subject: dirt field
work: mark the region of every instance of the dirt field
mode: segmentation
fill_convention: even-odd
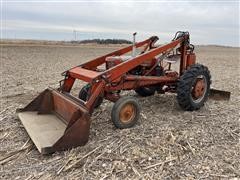
[[[58,81],[62,79],[60,73],[71,67],[118,48],[111,46],[97,46],[93,47],[87,46],[72,47],[50,46],[25,46],[3,45],[1,49],[1,98],[0,121],[0,179],[33,179],[37,178],[46,179],[121,179],[125,178],[130,179],[210,179],[223,179],[240,178],[240,129],[239,112],[240,102],[239,85],[240,59],[239,48],[216,47],[200,46],[196,47],[197,58],[199,62],[208,66],[212,75],[212,86],[219,89],[232,91],[231,101],[219,101],[209,100],[201,110],[193,112],[184,112],[178,106],[174,94],[158,95],[147,98],[138,97],[142,108],[141,120],[134,128],[122,130],[116,129],[111,122],[110,115],[112,104],[106,101],[93,113],[90,140],[86,146],[67,151],[45,156],[40,155],[36,148],[32,143],[16,115],[15,110],[25,105],[48,86],[58,87]],[[135,95],[134,91],[128,93]],[[77,92],[77,86],[74,91]]]

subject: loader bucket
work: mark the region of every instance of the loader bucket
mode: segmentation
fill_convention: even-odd
[[[213,89],[211,87],[209,96],[211,99],[218,100],[230,100],[231,92],[221,90]]]
[[[90,116],[87,110],[83,104],[56,90],[50,89],[46,89],[23,109],[18,109],[17,112],[18,116],[27,132],[39,151],[39,152],[43,154],[47,154],[76,147],[87,143],[89,137],[90,125]]]

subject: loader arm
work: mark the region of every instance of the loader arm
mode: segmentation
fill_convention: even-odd
[[[89,62],[71,69],[67,72],[63,86],[61,88],[63,92],[70,92],[75,80],[77,79],[82,80],[91,84],[91,90],[90,95],[88,101],[84,103],[91,113],[93,110],[94,103],[99,95],[100,94],[104,93],[105,85],[110,83],[108,82],[118,82],[122,76],[137,66],[141,64],[147,59],[153,58],[158,55],[176,47],[176,46],[180,45],[183,50],[185,50],[186,42],[189,38],[189,34],[185,34],[180,37],[165,45],[160,46],[150,50],[146,52],[121,63],[113,67],[102,72],[99,72],[95,70],[98,65],[105,62],[105,60],[108,55],[103,56],[97,60],[93,60]],[[158,77],[158,82],[155,77],[153,79],[143,83],[139,83],[138,85],[156,84],[162,82],[175,82],[177,77],[168,77],[162,78]],[[130,46],[119,50],[109,54],[117,55],[128,52],[133,48]],[[148,39],[137,44],[136,46],[139,47],[151,42],[151,38]],[[128,84],[129,88],[133,88],[136,83],[130,82]],[[182,61],[185,61],[185,53],[181,58],[181,63],[185,65]],[[89,67],[88,69],[85,67]]]
[[[79,79],[84,80],[87,82],[89,82],[94,79],[98,79],[102,77],[103,75],[111,78],[108,80],[113,80],[137,66],[147,59],[153,58],[154,57],[170,49],[172,49],[183,42],[184,42],[184,40],[188,38],[188,35],[185,36],[173,41],[170,43],[156,48],[139,55],[112,68],[101,73],[95,71],[97,67],[97,66],[101,65],[105,63],[106,57],[113,56],[119,56],[127,53],[131,51],[133,46],[129,46],[125,48],[121,49],[100,57],[93,60],[72,68],[71,69],[67,71],[68,76],[69,74],[75,78]],[[148,44],[151,42],[151,38],[148,39],[144,41],[143,41],[136,44],[136,47],[140,47],[144,45]]]
[[[79,66],[86,69],[95,69],[102,64],[105,63],[106,57],[113,56],[119,56],[127,53],[131,51],[132,50],[132,46],[129,46],[121,49],[108,54],[97,58],[93,60],[80,65]],[[136,43],[136,46],[137,48],[150,43],[151,42],[151,38],[148,39],[143,41],[142,41],[138,43]],[[75,68],[74,66],[73,70]]]
[[[187,34],[165,45],[155,48],[137,56],[130,59],[120,64],[102,72],[100,72],[96,71],[96,67],[104,63],[107,56],[118,55],[124,54],[130,51],[131,51],[132,46],[127,47],[115,52],[108,54],[96,59],[73,68],[66,72],[66,76],[64,82],[64,83],[61,88],[62,90],[66,92],[70,92],[73,85],[76,79],[82,80],[90,83],[96,81],[105,81],[110,82],[115,80],[123,75],[130,70],[139,65],[147,59],[150,59],[162,53],[174,48],[179,45],[181,45],[183,50],[184,48],[185,40],[188,40],[189,36],[188,34]],[[142,45],[148,44],[151,42],[151,38],[136,44],[137,47],[144,46]],[[184,68],[186,63],[182,63],[182,61],[185,61],[185,53],[181,58],[181,65],[182,64],[183,64],[182,68]]]
[[[121,76],[130,70],[143,63],[146,59],[150,59],[162,53],[174,48],[182,42],[183,42],[184,38],[180,38],[180,39],[172,41],[171,43],[167,44],[151,50],[143,54],[141,54],[133,58],[118,65],[113,67],[105,72],[99,75],[100,76],[107,76],[109,81],[113,81]]]
[[[89,61],[78,66],[72,68],[62,73],[65,77],[64,82],[63,80],[63,85],[59,85],[61,86],[61,90],[65,92],[70,92],[74,83],[77,78],[86,82],[91,82],[95,80],[96,79],[101,79],[101,78],[104,73],[103,73],[96,71],[98,66],[99,66],[105,63],[106,62],[106,58],[110,56],[119,56],[127,53],[131,51],[132,50],[132,46],[127,46],[129,47],[126,47],[108,54],[97,58],[93,60]],[[141,47],[145,45],[145,50],[149,47],[154,40],[154,37],[150,37],[150,38],[135,44],[135,45],[137,48]],[[108,71],[103,71],[106,72]]]

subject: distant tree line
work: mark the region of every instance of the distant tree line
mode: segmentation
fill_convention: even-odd
[[[90,43],[105,44],[131,44],[132,42],[128,40],[122,39],[87,39],[89,40],[76,41],[72,41],[72,43],[76,43],[85,44]]]

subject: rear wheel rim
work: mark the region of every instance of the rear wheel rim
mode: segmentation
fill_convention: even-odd
[[[127,104],[126,104],[121,108],[120,113],[120,121],[125,124],[129,123],[134,120],[134,119],[136,115],[136,108],[133,104],[129,103]]]
[[[207,81],[205,76],[201,75],[200,75],[198,76],[197,76],[196,80],[193,86],[192,85],[191,97],[193,101],[193,102],[197,103],[201,102],[204,98],[207,91]]]

